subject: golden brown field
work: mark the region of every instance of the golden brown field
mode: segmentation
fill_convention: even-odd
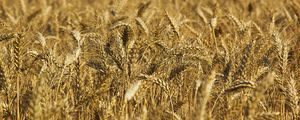
[[[299,120],[300,58],[300,0],[294,0],[0,0],[0,115],[0,119],[14,120],[178,120]]]

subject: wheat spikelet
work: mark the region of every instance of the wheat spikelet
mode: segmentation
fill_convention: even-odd
[[[287,71],[288,63],[288,55],[290,47],[289,49],[288,45],[288,41],[283,41],[280,37],[279,33],[278,32],[274,32],[273,35],[275,43],[277,50],[278,54],[279,52],[278,56],[281,61],[280,60],[281,64],[281,70],[283,74],[286,74],[288,70]]]
[[[252,24],[253,24],[260,34],[261,35],[263,36],[264,34],[262,30],[257,24],[258,23],[252,22]]]
[[[26,15],[27,13],[27,9],[26,4],[24,0],[20,0],[21,9],[23,14]]]
[[[251,76],[253,82],[254,81],[258,81],[259,78],[263,75],[268,72],[269,68],[267,67],[262,67],[261,69],[260,67],[254,76]]]
[[[130,27],[130,24],[125,23],[121,22],[116,22],[118,23],[113,24],[110,28],[111,31],[117,29],[121,27]]]
[[[46,38],[43,36],[44,35],[39,32],[37,33],[38,37],[38,41],[42,46],[43,47],[47,46],[46,45]]]
[[[136,19],[137,23],[143,30],[148,36],[149,34],[149,30],[145,23],[144,22],[141,18],[137,17]]]
[[[110,25],[114,25],[129,18],[128,16],[119,16],[121,17],[116,17],[111,20],[110,21]]]
[[[120,27],[124,27],[121,37],[124,48],[125,46],[127,49],[131,48],[134,43],[133,36],[134,36],[134,32],[132,28],[129,24],[125,23],[120,23],[113,25],[110,29],[110,30],[114,30],[120,28]]]
[[[204,22],[204,23],[208,24],[208,21],[206,17],[201,9],[202,8],[197,8],[197,12],[196,10],[198,16],[200,16]]]
[[[230,14],[228,15],[227,15],[238,27],[240,31],[244,31],[245,30],[245,26],[244,25],[239,19],[234,16]]]
[[[73,37],[73,39],[77,41],[79,48],[81,46],[83,42],[82,37],[80,32],[76,30],[72,31],[71,33]]]
[[[20,70],[21,66],[20,51],[20,43],[21,39],[18,35],[18,37],[15,41],[14,39],[13,45],[14,53],[14,59],[13,57],[14,63],[15,73],[15,77],[17,81],[17,119],[20,119],[21,118],[20,107],[20,83],[21,85],[20,80],[20,76],[21,72]]]
[[[171,111],[165,111],[169,114],[170,114],[175,118],[177,119],[175,120],[182,120],[182,118],[177,114]]]
[[[159,63],[150,63],[148,66],[146,73],[148,75],[152,75],[156,72],[160,65]]]
[[[166,10],[165,11],[165,15],[167,19],[168,23],[171,27],[173,33],[174,32],[178,38],[179,36],[179,30],[177,25],[175,25],[173,21]]]
[[[201,34],[199,33],[193,28],[186,24],[184,25],[187,29],[188,27],[188,31],[189,29],[191,33],[197,36],[201,36]]]
[[[40,9],[38,10],[37,10],[32,13],[28,15],[27,20],[27,21],[31,21],[38,17],[42,12],[42,10]]]
[[[253,46],[254,48],[255,41],[253,41],[247,45],[246,46],[243,50],[243,56],[241,57],[239,65],[237,69],[234,73],[233,76],[233,80],[235,80],[239,78],[239,77],[244,75],[243,71],[244,71],[245,68],[247,63],[248,63],[249,60],[248,60],[253,51]]]
[[[92,33],[87,33],[83,34],[84,38],[101,38],[102,35],[98,33],[90,32]]]
[[[90,60],[86,62],[86,65],[97,70],[98,71],[103,74],[106,74],[107,73],[109,68],[108,68],[106,63],[103,61],[94,60]]]
[[[122,33],[121,40],[122,38],[123,47],[124,45],[127,49],[131,49],[133,47],[134,41],[132,38],[134,34],[133,31],[130,26],[126,26],[128,27],[125,27]]]
[[[275,31],[276,33],[275,27],[276,29],[275,19],[275,15],[273,15],[272,18],[272,20],[269,26],[269,32],[270,34],[274,34]]]
[[[115,79],[111,78],[111,75],[109,75],[105,80],[101,81],[99,92],[102,93],[108,92],[110,90],[113,83]]]
[[[256,114],[255,118],[253,119],[258,120],[272,120],[276,119],[276,117],[281,113],[277,112],[262,112],[264,113],[260,113]]]
[[[298,119],[298,112],[299,114],[298,110],[299,110],[298,104],[299,100],[296,84],[295,80],[291,77],[289,77],[291,78],[286,81],[286,86],[284,90],[284,93],[287,98],[287,99],[286,103],[288,104],[292,111],[293,115],[293,119]]]
[[[0,34],[0,41],[9,40],[13,38],[17,38],[18,36],[18,34],[13,33],[9,33],[7,34]]]
[[[158,85],[163,88],[164,91],[169,95],[170,95],[170,88],[168,84],[169,83],[167,83],[164,81],[158,78],[153,75],[149,76],[150,75],[141,74],[140,77],[145,78],[146,78],[146,80],[154,83]]]
[[[235,92],[241,89],[250,88],[255,89],[255,85],[256,86],[253,82],[248,81],[244,81],[240,80],[241,81],[237,81],[232,84],[229,88],[225,90],[225,93],[228,93]]]
[[[2,65],[0,62],[0,91],[5,90],[6,86],[6,79],[4,71],[2,67]]]
[[[19,19],[14,17],[13,15],[8,12],[4,12],[5,14],[10,20],[13,24],[17,24],[19,21]]]
[[[149,7],[151,3],[151,1],[146,2],[148,3],[142,3],[139,7],[137,14],[137,17],[142,17],[147,8],[149,8]]]
[[[171,71],[169,75],[168,79],[171,80],[182,72],[187,69],[187,65],[177,65],[179,66],[175,66]]]
[[[108,38],[110,39],[106,44],[104,47],[104,49],[105,53],[109,55],[116,64],[119,69],[123,71],[124,70],[123,65],[121,62],[122,60],[114,51],[112,48],[113,44],[112,46],[112,38]]]

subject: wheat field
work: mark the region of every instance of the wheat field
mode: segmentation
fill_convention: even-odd
[[[0,119],[7,120],[299,120],[300,58],[300,0],[295,0],[0,0]]]

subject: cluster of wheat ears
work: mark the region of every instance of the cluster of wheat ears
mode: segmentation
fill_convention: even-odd
[[[300,52],[300,0],[148,0],[0,0],[0,115],[0,119],[13,120],[63,120],[67,119],[120,120],[197,120],[299,120],[299,108]]]

